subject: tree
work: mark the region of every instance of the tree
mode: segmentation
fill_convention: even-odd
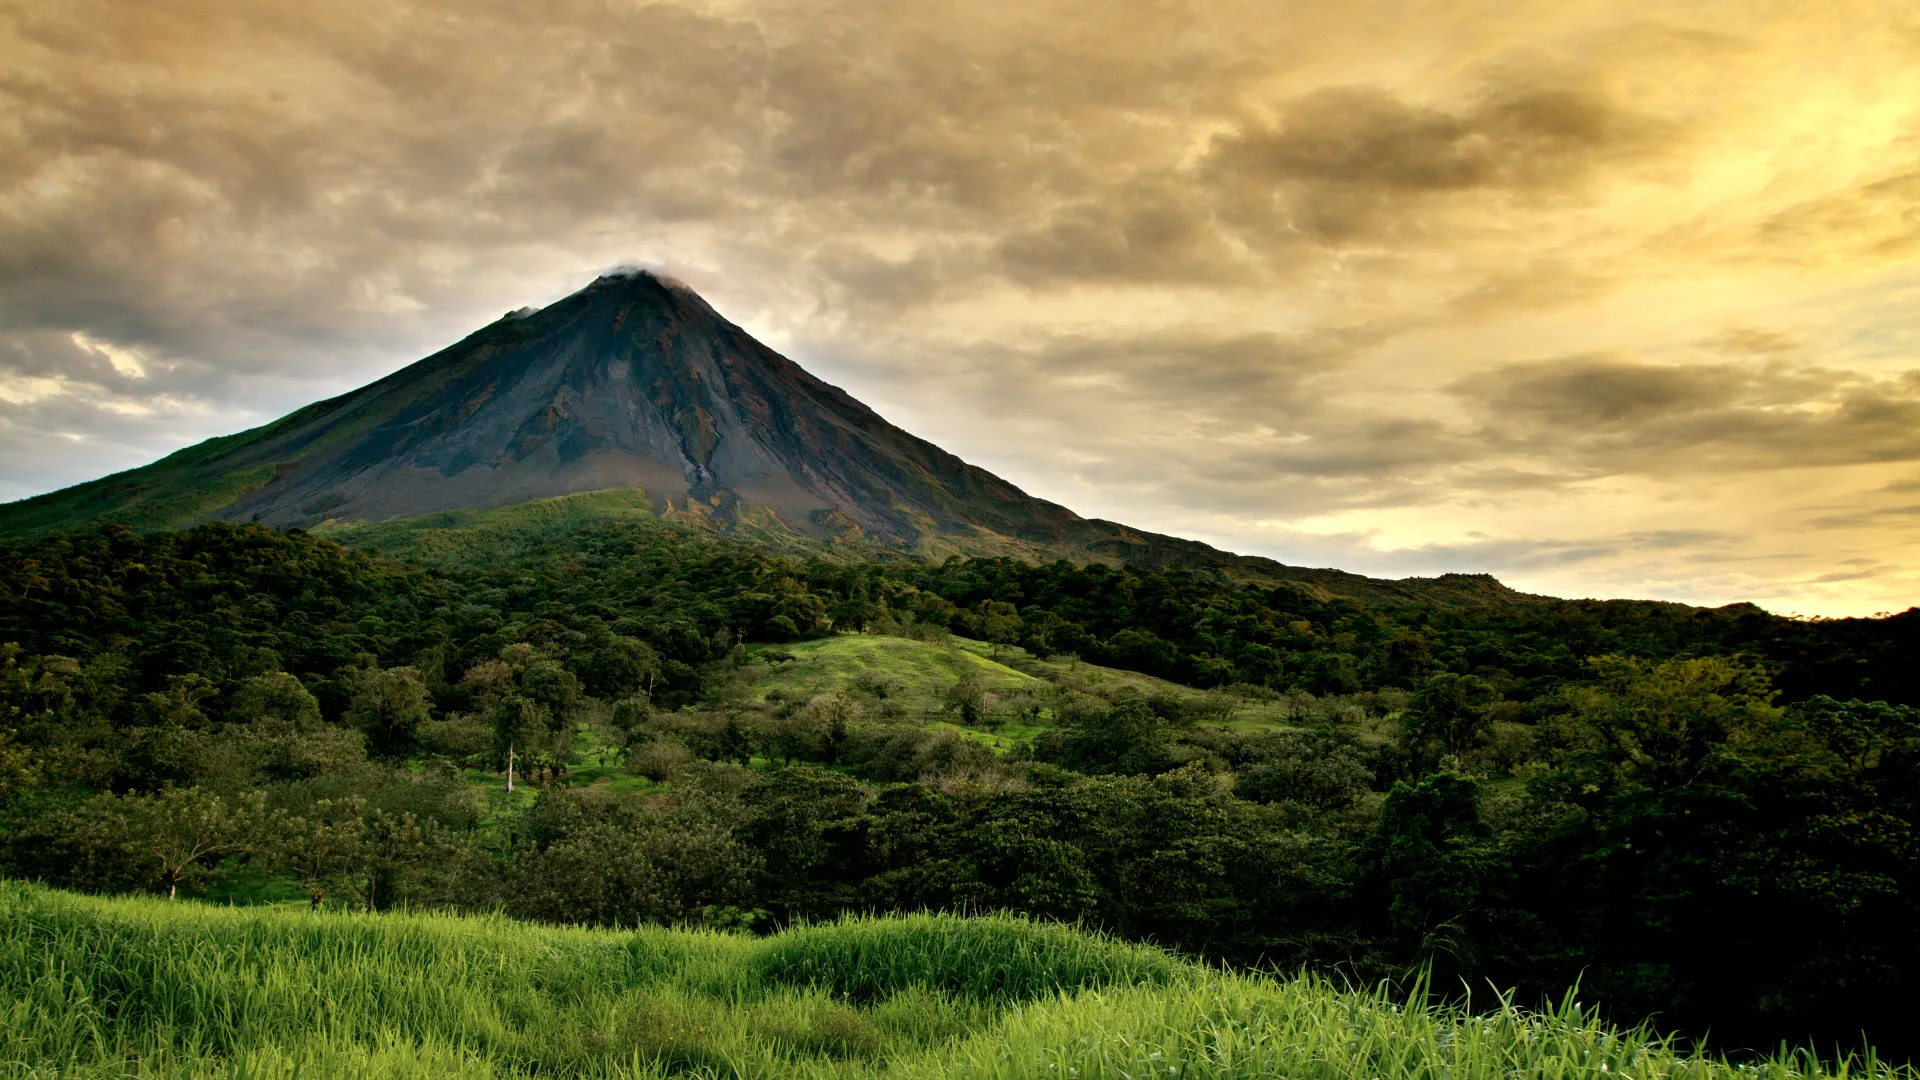
[[[364,817],[366,809],[364,800],[356,794],[340,800],[319,799],[305,816],[281,816],[272,823],[265,852],[268,865],[293,875],[310,894],[312,909],[321,908],[330,892],[345,885],[366,860],[367,831]]]
[[[174,900],[180,886],[210,877],[220,859],[245,849],[258,838],[258,829],[264,818],[265,795],[259,791],[225,798],[197,788],[169,788],[153,795],[99,795],[72,812],[69,819],[70,835],[81,843],[123,853]]]
[[[651,714],[650,704],[644,697],[634,696],[614,702],[611,712],[611,721],[614,727],[630,739],[647,721]]]
[[[752,734],[735,713],[729,712],[713,741],[714,759],[718,761],[731,761],[745,766],[750,765],[754,748]]]
[[[876,623],[881,616],[882,609],[866,597],[851,597],[838,601],[826,611],[835,630],[847,630],[863,632]]]
[[[1365,794],[1374,775],[1366,768],[1359,752],[1349,744],[1288,732],[1261,748],[1258,758],[1237,774],[1233,793],[1244,799],[1267,803],[1286,801],[1329,811],[1350,805]]]
[[[1166,718],[1144,699],[1135,698],[1118,701],[1108,708],[1092,710],[1064,717],[1071,726],[1064,732],[1048,732],[1035,742],[1035,757],[1089,773],[1156,774],[1170,768],[1171,727]]]
[[[1774,696],[1767,674],[1757,667],[1725,657],[1709,657],[1652,663],[1623,657],[1601,657],[1591,663],[1607,692],[1587,719],[1611,745],[1623,775],[1657,790],[1687,784],[1702,771],[1730,734],[1762,730],[1777,720],[1782,712],[1771,704]]]
[[[170,676],[167,690],[144,695],[142,703],[147,722],[154,726],[196,729],[207,725],[206,713],[200,708],[202,702],[217,696],[218,691],[207,679],[196,673]]]
[[[760,725],[762,745],[770,759],[777,758],[789,766],[796,760],[831,760],[839,742],[843,741],[854,712],[852,700],[843,692],[816,695],[804,704],[785,706]]]
[[[493,747],[495,733],[483,717],[465,713],[450,713],[441,720],[423,722],[417,733],[418,741],[432,753],[458,763],[489,754]]]
[[[1896,706],[1815,698],[1784,710],[1773,708],[1765,673],[1721,657],[1658,662],[1604,658],[1593,665],[1602,686],[1560,698],[1561,713],[1543,722],[1554,768],[1530,782],[1533,826],[1514,837],[1508,858],[1520,896],[1553,935],[1546,945],[1524,939],[1511,950],[1518,965],[1536,965],[1535,985],[1563,984],[1576,978],[1625,1013],[1659,1013],[1688,1030],[1707,1026],[1731,1040],[1772,1039],[1789,1029],[1827,1037],[1902,1030],[1919,968],[1920,862],[1912,840],[1920,826],[1920,712]]]
[[[491,659],[475,665],[466,671],[461,681],[483,707],[492,703],[512,685],[514,680],[514,669],[501,659]]]
[[[518,684],[521,693],[546,709],[556,722],[564,722],[579,705],[583,692],[582,683],[567,668],[556,660],[542,656],[534,656],[518,672]]]
[[[982,605],[981,620],[982,638],[992,645],[992,655],[997,658],[1003,646],[1016,644],[1020,640],[1023,624],[1013,603],[997,602],[987,602]]]
[[[1413,785],[1398,782],[1388,797],[1374,835],[1390,895],[1389,921],[1404,947],[1421,957],[1449,956],[1470,970],[1474,966],[1470,918],[1479,903],[1489,857],[1489,832],[1480,815],[1478,787],[1473,781],[1453,774],[1435,774]]]
[[[682,816],[586,824],[561,837],[541,851],[527,855],[514,870],[506,908],[514,915],[553,921],[626,927],[697,920],[710,909],[750,907],[759,858],[723,825]]]
[[[416,730],[430,715],[426,683],[420,672],[411,666],[387,669],[369,668],[356,671],[348,678],[350,700],[345,715],[346,722],[366,733],[369,747],[377,756],[399,756],[412,747]]]
[[[299,780],[348,771],[366,760],[361,733],[323,723],[317,701],[296,678],[281,671],[244,679],[227,711],[228,721],[217,734],[195,737],[191,761],[193,773],[203,786],[211,785],[226,790],[242,790],[265,782]]]
[[[659,669],[659,657],[651,647],[644,642],[629,636],[615,636],[593,650],[579,666],[579,672],[587,690],[601,697],[612,698],[635,694]]]
[[[322,722],[319,703],[297,678],[284,672],[277,671],[246,678],[234,693],[232,701],[226,711],[226,717],[231,723],[250,724],[265,721],[275,721],[301,730]]]
[[[809,766],[779,770],[756,777],[741,797],[749,815],[736,832],[765,858],[764,906],[789,914],[825,916],[856,895],[858,857],[864,846],[859,829],[848,827],[872,799],[872,790],[841,774]]]
[[[59,656],[38,656],[21,659],[21,649],[16,643],[0,644],[0,724],[13,730],[68,727],[74,719],[78,697],[73,683],[82,673],[81,665],[71,658]]]
[[[1310,655],[1304,667],[1302,676],[1310,690],[1319,695],[1342,694],[1351,693],[1360,689],[1360,678],[1351,657],[1344,653],[1323,651],[1316,651]]]
[[[1057,613],[1030,607],[1024,619],[1017,644],[1029,652],[1043,659],[1063,650],[1056,639],[1067,624]]]
[[[955,662],[961,666],[961,672],[955,682],[946,692],[946,707],[957,712],[961,723],[968,726],[978,726],[985,717],[989,699],[986,681],[974,665],[969,655],[957,649],[953,651]]]
[[[454,847],[439,823],[431,818],[420,818],[409,812],[393,813],[378,808],[365,816],[365,832],[358,848],[359,862],[347,879],[349,886],[362,900],[368,912],[390,908],[404,896],[408,881],[443,863]]]
[[[1476,676],[1464,676],[1443,672],[1427,678],[1415,694],[1402,720],[1413,748],[1425,745],[1436,746],[1457,764],[1466,753],[1475,747],[1492,722],[1491,708],[1499,696],[1492,686]]]
[[[505,767],[511,757],[522,758],[539,753],[553,728],[553,715],[542,706],[516,692],[511,692],[494,701],[486,714],[488,727],[493,731],[493,754],[496,764]]]

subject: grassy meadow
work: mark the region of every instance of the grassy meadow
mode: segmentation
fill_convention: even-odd
[[[8,1077],[713,1077],[1210,1078],[1629,1078],[1639,1080],[1911,1075],[1859,1059],[1828,1065],[1796,1052],[1738,1065],[1598,1023],[1573,1004],[1533,1013],[1502,1002],[1478,1012],[1421,1004],[1382,990],[1344,991],[1320,979],[1228,974],[1094,934],[1009,917],[895,916],[795,928],[767,937],[659,928],[619,931],[533,926],[496,917],[312,912],[290,907],[231,908],[140,898],[99,898],[9,882],[0,886],[0,1072]]]
[[[965,671],[982,678],[986,691],[1004,696],[1041,693],[1049,689],[1045,681],[997,662],[984,644],[954,639],[950,646],[881,635],[844,635],[813,640],[750,647],[749,654],[768,662],[768,675],[754,686],[755,696],[765,702],[770,694],[789,699],[864,687],[876,688],[905,714],[918,715],[940,712],[946,692]]]
[[[1144,674],[1061,657],[1041,659],[1014,645],[996,646],[955,635],[938,642],[875,634],[846,634],[812,640],[749,646],[748,654],[762,663],[744,672],[745,695],[757,705],[807,699],[817,694],[856,691],[890,705],[893,715],[914,719],[946,719],[948,690],[964,675],[973,674],[993,698],[994,730],[1011,738],[1026,738],[1052,727],[1053,704],[1062,690],[1109,698],[1125,693],[1171,698],[1210,716],[1211,721],[1239,730],[1290,727],[1286,702],[1277,696],[1265,701],[1202,691]],[[1031,716],[1020,717],[1023,707],[1032,707]]]

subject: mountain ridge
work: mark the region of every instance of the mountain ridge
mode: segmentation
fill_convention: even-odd
[[[1482,574],[1383,580],[1331,569],[1302,568],[1077,515],[895,426],[853,397],[754,339],[679,282],[641,270],[608,274],[545,309],[514,311],[434,354],[360,388],[310,405],[260,427],[196,444],[142,467],[0,507],[0,538],[116,520],[142,529],[175,528],[215,519],[292,527],[406,519],[456,509],[485,511],[544,499],[611,490],[641,491],[656,514],[684,516],[696,510],[720,533],[782,530],[815,547],[858,541],[924,558],[987,555],[1195,570],[1262,585],[1284,581],[1372,604],[1426,603],[1516,604],[1537,601]]]

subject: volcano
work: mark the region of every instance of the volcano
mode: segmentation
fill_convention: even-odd
[[[307,407],[262,428],[207,441],[145,467],[0,507],[0,537],[116,520],[141,528],[175,528],[215,519],[292,528],[404,518],[455,509],[486,509],[590,491],[639,490],[659,513],[692,516],[725,533],[747,524],[823,544],[857,541],[919,556],[998,555],[1202,570],[1252,582],[1296,581],[1321,591],[1377,603],[1440,601],[1516,602],[1523,598],[1481,574],[1381,581],[1335,571],[1303,569],[1075,515],[898,428],[850,396],[761,344],[679,282],[643,271],[612,273],[545,309],[512,313],[464,340],[359,390]]]

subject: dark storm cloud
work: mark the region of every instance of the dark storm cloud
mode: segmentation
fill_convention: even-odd
[[[90,479],[199,440],[209,423],[232,429],[251,419],[242,412],[219,408],[170,388],[181,381],[167,365],[76,334],[31,332],[13,335],[0,350],[0,498],[16,498],[55,486]]]
[[[1489,448],[1560,460],[1579,471],[1764,469],[1920,460],[1920,385],[1913,376],[1875,377],[1809,367],[1723,364],[1657,365],[1618,357],[1594,356],[1503,366],[1469,377],[1453,389],[1478,411]]]
[[[956,367],[973,372],[981,403],[1002,411],[1056,415],[1048,396],[1071,386],[1087,408],[1143,409],[1211,417],[1236,427],[1307,417],[1326,407],[1310,386],[1313,380],[1339,372],[1360,353],[1394,334],[1384,323],[1289,334],[1272,332],[1224,334],[1200,325],[1120,337],[1061,334],[1026,345],[962,347],[938,352],[915,348],[918,364],[902,364],[894,346],[841,354],[862,377],[885,381],[912,395],[927,394]]]
[[[1565,186],[1606,161],[1656,145],[1652,123],[1625,113],[1598,92],[1567,89],[1522,88],[1499,90],[1471,108],[1455,112],[1407,103],[1376,86],[1319,89],[1287,105],[1281,123],[1271,128],[1255,127],[1215,141],[1211,161],[1220,170],[1277,183],[1299,181],[1418,193],[1487,188],[1528,189]]]
[[[1335,248],[1387,238],[1415,246],[1453,239],[1490,200],[1546,202],[1578,197],[1607,168],[1671,152],[1686,138],[1683,126],[1626,110],[1597,90],[1552,85],[1550,76],[1501,71],[1479,100],[1453,111],[1409,101],[1375,86],[1335,87],[1309,93],[1284,103],[1276,123],[1235,117],[1231,133],[1213,136],[1200,160],[1090,182],[1080,197],[1061,201],[1035,226],[1008,234],[997,247],[1008,275],[1030,281],[1158,281],[1222,285],[1245,284],[1265,276],[1293,277],[1314,265],[1309,248]],[[1604,275],[1555,264],[1548,272],[1496,276],[1459,306],[1472,310],[1590,297],[1607,286]]]
[[[1733,394],[1727,369],[1662,367],[1603,357],[1584,357],[1502,369],[1477,377],[1466,389],[1500,413],[1538,426],[1585,430],[1607,427],[1632,427],[1677,414],[1695,413],[1707,405],[1723,405]]]
[[[1417,234],[1431,227],[1432,200],[1470,194],[1549,199],[1577,192],[1604,168],[1672,148],[1678,137],[1673,125],[1625,110],[1599,90],[1535,85],[1522,82],[1497,86],[1472,105],[1454,111],[1406,101],[1373,85],[1318,89],[1288,104],[1277,124],[1248,123],[1233,135],[1215,138],[1204,170],[1221,193],[1228,218],[1253,233],[1270,233],[1275,227],[1330,243],[1353,242],[1386,233]]]
[[[586,25],[547,24],[500,6],[458,14],[342,4],[328,12],[259,6],[207,10],[191,24],[116,4],[84,2],[21,19],[27,63],[0,82],[0,94],[15,111],[16,185],[0,215],[8,242],[0,245],[0,318],[6,326],[83,327],[114,339],[238,365],[298,362],[306,352],[406,331],[409,312],[442,311],[471,320],[464,291],[502,276],[517,247],[542,245],[615,220],[723,217],[731,207],[724,169],[732,139],[753,128],[740,117],[765,56],[753,29],[664,7],[639,8],[612,20],[598,4],[578,7]],[[464,278],[448,273],[478,259],[494,264]]]
[[[1414,416],[1378,418],[1350,415],[1322,416],[1310,427],[1311,438],[1229,454],[1216,478],[1227,485],[1300,481],[1337,481],[1336,489],[1354,490],[1355,478],[1370,477],[1386,489],[1394,480],[1414,478],[1473,458],[1472,448],[1438,420]],[[1398,500],[1370,490],[1368,505],[1392,505]]]

